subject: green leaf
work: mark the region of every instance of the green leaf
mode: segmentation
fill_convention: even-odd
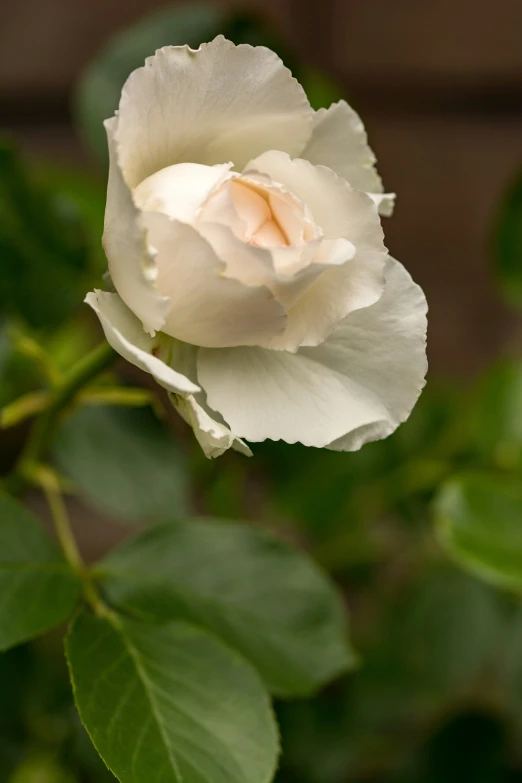
[[[440,540],[450,554],[461,565],[492,584],[518,591],[522,590],[522,487],[518,478],[503,477],[481,472],[474,472],[455,477],[444,485],[436,499],[435,510]]]
[[[62,203],[56,201],[54,191],[44,189],[11,143],[0,139],[0,256],[2,260],[0,267],[0,308],[21,317],[33,327],[53,327],[61,323],[81,303],[86,285],[88,269],[88,254],[83,226],[76,216],[62,209]]]
[[[125,409],[110,407],[85,407],[67,419],[56,435],[53,446],[54,455],[63,473],[73,480],[85,497],[97,507],[111,512],[123,520],[160,520],[185,511],[188,504],[188,483],[187,468],[184,457],[168,433],[149,410]]]
[[[469,689],[491,663],[504,627],[504,615],[497,595],[487,586],[458,569],[445,564],[424,573],[399,596],[394,595],[381,618],[376,620],[376,628],[371,648],[363,650],[365,666],[353,685],[358,693],[359,707],[358,722],[363,723],[365,714],[372,721],[372,713],[389,717],[394,721],[412,711],[419,712],[422,706],[436,706],[456,692]]]
[[[371,579],[366,590],[359,592],[362,610],[359,634],[363,666],[357,674],[310,701],[282,702],[278,707],[284,753],[281,765],[289,771],[284,783],[340,783],[370,781],[377,783],[426,783],[424,776],[411,778],[401,763],[407,760],[408,770],[420,746],[425,744],[428,735],[461,705],[487,703],[490,686],[496,692],[491,676],[497,667],[497,654],[505,643],[506,615],[505,598],[496,591],[452,565],[445,564],[423,568],[418,550],[411,558],[411,568],[403,561],[399,580],[395,571],[387,577],[380,568],[381,586]],[[436,782],[447,783],[442,774]],[[459,780],[469,782],[464,774]]]
[[[518,308],[522,308],[522,171],[517,177],[507,193],[501,208],[494,235],[494,249],[495,253],[494,266],[500,290],[507,302]]]
[[[472,411],[470,431],[474,442],[484,460],[507,470],[520,469],[522,465],[522,362],[515,360],[504,360],[490,368],[479,386],[477,396]]]
[[[75,697],[81,718],[102,758],[122,783],[219,783],[268,783],[274,773],[278,752],[278,736],[268,697],[254,671],[238,656],[208,634],[185,623],[151,626],[111,615],[99,617],[83,612],[73,623],[65,643]]]
[[[68,618],[72,613],[79,598],[80,584],[76,575],[62,558],[58,550],[34,517],[30,514],[16,501],[0,494],[0,650],[4,650],[40,634]]]
[[[199,520],[183,520],[156,527],[125,544],[100,564],[97,570],[109,598],[117,607],[161,621],[182,617],[203,625],[241,652],[259,671],[273,693],[287,696],[307,694],[354,664],[355,657],[348,643],[345,610],[331,583],[310,559],[263,532],[241,524]]]
[[[101,240],[103,229],[107,186],[105,178],[101,176],[96,177],[72,167],[54,162],[38,162],[35,171],[35,176],[39,185],[46,191],[56,213],[73,226],[82,231],[92,285],[99,284],[99,279],[107,270],[107,262],[103,249]]]

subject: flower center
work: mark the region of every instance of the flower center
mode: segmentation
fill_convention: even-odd
[[[272,208],[270,195],[258,191],[241,181],[233,180],[228,185],[232,201],[236,212],[245,227],[243,238],[249,244],[260,247],[269,247],[288,246],[289,242],[276,217]]]
[[[313,250],[312,244],[320,241],[322,233],[315,223],[308,209],[282,186],[265,175],[253,170],[239,176],[230,171],[231,164],[207,166],[201,164],[181,163],[164,168],[147,178],[135,188],[133,194],[135,203],[147,216],[145,221],[149,227],[149,240],[155,248],[154,237],[158,238],[153,217],[147,214],[158,212],[176,220],[204,229],[205,224],[217,224],[228,227],[237,238],[252,246],[273,252],[275,267],[284,272],[301,266],[305,255]]]

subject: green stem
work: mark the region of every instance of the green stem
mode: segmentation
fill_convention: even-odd
[[[7,481],[7,489],[13,494],[19,494],[23,492],[29,482],[29,477],[34,466],[39,463],[47,448],[55,426],[63,410],[67,408],[81,390],[85,386],[114,362],[119,357],[108,343],[102,343],[74,366],[54,390],[51,396],[49,404],[36,420],[30,435],[19,459]]]
[[[84,571],[84,564],[71,528],[67,509],[57,482],[54,478],[54,474],[40,470],[40,483],[47,500],[52,516],[57,537],[67,561],[75,571],[80,572]]]
[[[68,511],[61,492],[58,480],[51,469],[42,467],[38,470],[36,478],[46,497],[52,517],[57,538],[66,559],[70,566],[78,575],[82,581],[84,598],[97,615],[107,615],[110,611],[103,601],[97,591],[91,575],[82,558],[70,523]]]
[[[48,404],[35,421],[31,432],[20,457],[12,472],[5,483],[6,489],[13,494],[20,494],[31,481],[38,484],[45,494],[51,513],[58,541],[69,565],[79,576],[82,581],[85,600],[96,613],[105,615],[110,612],[97,591],[91,575],[82,558],[71,527],[66,505],[60,490],[60,482],[53,470],[41,464],[56,425],[63,411],[68,408],[85,386],[106,369],[118,358],[118,354],[106,343],[102,343],[74,366],[53,389]]]

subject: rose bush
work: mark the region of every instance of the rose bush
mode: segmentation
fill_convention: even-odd
[[[388,257],[379,214],[390,215],[394,198],[384,192],[361,120],[344,101],[314,113],[301,87],[275,54],[264,47],[236,46],[220,36],[196,51],[186,47],[163,47],[126,81],[117,115],[106,122],[110,157],[104,245],[115,293],[94,291],[85,299],[99,316],[108,341],[122,356],[149,373],[170,392],[175,406],[192,427],[207,456],[217,456],[230,447],[250,453],[245,441],[277,440],[339,450],[356,450],[366,442],[386,437],[408,416],[425,382],[426,298],[400,263]]]

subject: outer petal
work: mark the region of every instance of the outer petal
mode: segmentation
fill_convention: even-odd
[[[346,371],[372,394],[382,399],[387,411],[386,418],[362,429],[350,432],[329,444],[329,448],[340,451],[357,451],[364,443],[385,438],[408,418],[425,384],[425,378],[428,367],[426,355],[427,303],[422,289],[414,283],[405,268],[395,259],[389,258],[386,270],[386,286],[383,298],[372,307],[352,314],[339,326],[324,345],[316,349],[305,349],[304,354],[311,357],[316,350],[321,356],[321,360],[327,367]]]
[[[267,438],[341,450],[356,450],[365,442],[387,436],[408,416],[423,386],[426,369],[425,344],[426,318],[426,301],[422,292],[399,263],[390,259],[386,269],[387,288],[381,299],[371,307],[353,313],[338,327],[325,344],[314,349],[303,349],[296,354],[257,349],[244,348],[222,351],[201,350],[198,359],[198,379],[206,391],[209,406],[220,412],[235,432],[250,441],[261,441]]]
[[[108,139],[110,163],[103,242],[113,284],[123,300],[142,322],[145,329],[151,333],[161,329],[169,304],[167,299],[159,294],[155,286],[156,272],[155,262],[146,241],[146,232],[140,211],[135,206],[130,192],[121,174],[118,164],[114,138],[115,120],[108,120],[105,124]]]
[[[267,174],[282,184],[309,207],[316,222],[329,240],[346,239],[355,246],[355,254],[345,254],[346,263],[331,264],[289,311],[289,325],[283,337],[274,339],[269,347],[286,350],[295,350],[301,345],[314,346],[323,342],[338,323],[351,312],[374,304],[383,292],[383,272],[387,256],[382,229],[375,204],[369,196],[353,188],[331,170],[322,166],[315,166],[301,159],[292,160],[284,153],[269,151],[248,165]]]
[[[196,365],[197,347],[181,344],[172,339],[152,338],[144,332],[138,320],[125,305],[117,294],[96,291],[88,294],[85,300],[94,310],[99,317],[107,339],[111,346],[127,360],[154,377],[157,382],[171,392],[171,400],[180,414],[190,425],[206,456],[210,458],[219,456],[230,447],[250,457],[251,451],[243,441],[233,435],[228,427],[220,420],[220,416],[209,411],[204,400],[204,394],[196,383]]]
[[[322,447],[349,431],[383,417],[386,411],[373,400],[365,397],[364,390],[335,372],[328,371],[319,363],[300,355],[257,348],[239,348],[217,351],[201,350],[198,362],[198,376],[207,393],[209,406],[220,412],[233,430],[248,441],[283,440],[289,443],[301,442],[305,445]]]
[[[327,166],[349,182],[352,187],[372,194],[379,205],[379,210],[382,215],[388,216],[392,214],[394,203],[394,194],[384,194],[382,181],[375,168],[376,158],[368,143],[367,135],[359,115],[343,100],[325,109],[321,109],[315,113],[312,136],[300,156],[315,165]]]
[[[235,436],[227,426],[216,419],[217,414],[211,414],[205,407],[198,403],[195,397],[191,395],[187,398],[172,396],[172,402],[184,420],[191,426],[198,441],[206,457],[211,458],[219,457],[226,451],[231,448],[238,451],[246,456],[252,456],[252,452],[244,442]]]
[[[158,339],[152,338],[144,332],[139,321],[127,307],[117,294],[113,294],[100,291],[95,291],[88,294],[85,300],[98,315],[108,342],[116,351],[128,361],[152,375],[158,383],[170,391],[180,395],[186,395],[195,393],[199,391],[199,387],[183,374],[172,369],[167,363],[156,357],[153,353],[158,345]]]
[[[225,264],[220,260],[207,240],[189,225],[169,219],[157,213],[148,213],[147,220],[150,230],[149,238],[157,248],[158,288],[169,296],[171,307],[162,330],[179,340],[200,346],[213,347],[240,345],[261,345],[284,330],[287,320],[286,313],[282,305],[275,300],[268,288],[260,286],[248,286],[238,281],[224,276]]]
[[[304,91],[276,55],[267,48],[244,45],[236,46],[220,36],[196,51],[186,47],[165,47],[146,60],[145,66],[133,72],[124,86],[119,109],[117,137],[121,165],[128,184],[134,188],[147,177],[163,168],[179,162],[195,162],[211,165],[232,160],[239,169],[252,157],[267,149],[280,149],[296,155],[310,138],[313,115]]]

